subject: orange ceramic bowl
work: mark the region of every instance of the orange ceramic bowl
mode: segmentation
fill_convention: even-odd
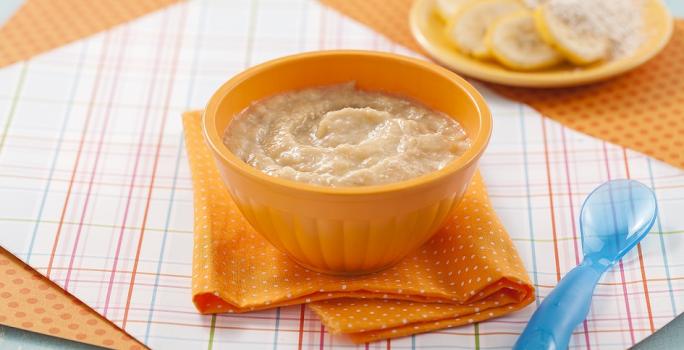
[[[246,70],[222,85],[211,98],[206,108],[202,124],[205,138],[215,158],[223,180],[242,213],[254,228],[276,247],[305,267],[322,272],[340,274],[356,274],[377,271],[392,265],[423,244],[439,229],[452,209],[459,203],[476,169],[478,161],[488,143],[492,127],[491,114],[482,96],[467,82],[455,74],[434,64],[411,58],[385,53],[361,51],[324,51],[301,54],[277,59]],[[462,125],[473,144],[463,155],[440,170],[407,181],[377,186],[336,188],[317,186],[269,176],[250,166],[231,153],[222,141],[223,133],[233,117],[253,102],[278,93],[310,87],[355,81],[359,89],[382,91],[409,97],[453,117]]]

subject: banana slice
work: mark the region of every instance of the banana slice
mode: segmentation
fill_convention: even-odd
[[[447,26],[447,36],[458,49],[464,53],[483,59],[491,57],[491,53],[485,41],[485,37],[488,27],[495,21],[502,16],[524,9],[523,5],[517,1],[513,0],[481,0],[477,1],[471,1],[466,4],[456,13]]]
[[[468,2],[468,0],[436,0],[435,4],[437,12],[443,20],[448,21],[455,15],[462,6]]]
[[[585,65],[606,59],[609,54],[610,42],[607,38],[593,35],[588,33],[581,33],[566,23],[550,12],[545,4],[535,9],[534,16],[536,27],[542,39],[557,50],[571,62],[577,65]]]
[[[546,68],[557,64],[563,60],[563,57],[553,48],[542,40],[536,29],[533,16],[530,11],[524,10],[503,17],[494,22],[489,28],[486,36],[486,40],[494,57],[501,63],[510,68],[518,70],[532,70]]]

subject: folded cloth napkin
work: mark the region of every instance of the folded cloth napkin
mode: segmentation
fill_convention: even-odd
[[[491,207],[480,174],[476,175],[463,201],[442,229],[425,245],[393,267],[377,273],[351,277],[327,275],[305,269],[272,246],[253,229],[242,216],[224,186],[209,150],[202,137],[200,124],[201,112],[188,112],[183,117],[186,145],[193,180],[195,216],[192,291],[194,304],[201,313],[242,312],[306,303],[316,312],[330,332],[348,334],[356,343],[406,335],[477,322],[503,315],[526,306],[534,300],[534,290],[513,244]]]

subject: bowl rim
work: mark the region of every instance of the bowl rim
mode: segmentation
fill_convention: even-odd
[[[328,50],[301,53],[270,60],[247,69],[222,84],[213,94],[207,104],[202,117],[201,127],[205,140],[214,153],[235,170],[252,179],[264,184],[276,185],[287,189],[316,194],[348,195],[380,194],[400,191],[409,188],[420,187],[439,180],[451,174],[467,167],[478,160],[488,145],[491,136],[493,122],[490,110],[481,94],[467,81],[455,73],[435,64],[414,58],[391,53],[361,50]],[[447,164],[444,168],[410,179],[387,184],[366,186],[332,187],[322,186],[272,176],[264,173],[248,164],[232,153],[222,141],[223,132],[217,130],[215,122],[220,102],[237,86],[250,77],[278,65],[284,64],[289,62],[321,56],[336,56],[338,55],[359,56],[401,61],[405,64],[414,65],[441,75],[460,87],[467,95],[478,111],[480,131],[475,139],[471,139],[471,145],[461,156]]]

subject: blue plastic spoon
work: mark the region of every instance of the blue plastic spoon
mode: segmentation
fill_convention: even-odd
[[[584,258],[582,263],[569,272],[565,276],[545,299],[533,315],[525,329],[514,345],[514,350],[527,349],[567,349],[572,332],[586,317],[589,310],[594,289],[604,272],[619,260],[646,236],[656,219],[657,213],[657,202],[652,190],[639,182],[631,180],[615,180],[604,183],[589,194],[582,207],[580,215],[580,227]]]

